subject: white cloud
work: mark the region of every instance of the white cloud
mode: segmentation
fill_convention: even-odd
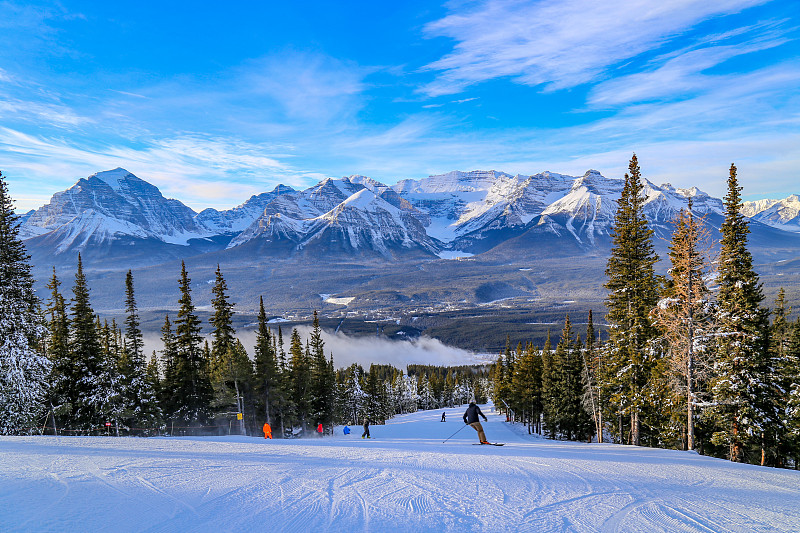
[[[647,51],[655,49],[675,36],[712,17],[733,13],[763,3],[768,0],[721,0],[714,2],[702,0],[678,0],[667,2],[648,0],[632,0],[624,2],[598,2],[594,0],[544,0],[540,1],[491,0],[478,3],[457,4],[449,15],[426,26],[426,32],[430,37],[445,36],[456,41],[453,51],[424,68],[439,73],[436,80],[422,89],[430,96],[457,93],[471,85],[496,78],[511,77],[517,82],[528,85],[543,85],[550,90],[573,87],[602,78],[608,70]]]

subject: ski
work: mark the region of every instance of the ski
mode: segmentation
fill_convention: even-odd
[[[502,446],[506,443],[484,443],[486,444],[480,443],[475,443],[472,445],[489,445],[498,446]]]

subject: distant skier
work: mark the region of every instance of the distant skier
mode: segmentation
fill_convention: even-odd
[[[319,423],[317,427],[317,432],[320,437],[322,437],[324,432],[323,424],[321,423]]]
[[[447,413],[443,412],[441,418],[441,422],[446,422],[446,414]]]
[[[479,440],[481,444],[489,444],[486,438],[483,428],[479,421],[479,416],[483,417],[484,421],[488,421],[487,417],[482,412],[475,402],[470,402],[468,407],[463,416],[464,423],[469,425],[475,429],[478,433]]]
[[[272,439],[272,433],[271,426],[266,421],[263,427],[264,437],[266,439]]]
[[[365,438],[371,438],[369,428],[369,420],[368,418],[364,418],[363,425],[364,431],[362,434],[362,439]]]
[[[345,435],[349,435],[351,432],[350,428],[346,424],[343,429],[343,434]]]

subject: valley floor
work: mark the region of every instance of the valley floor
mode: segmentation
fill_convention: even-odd
[[[382,426],[371,426],[373,440],[360,439],[361,427],[344,437],[339,426],[334,437],[282,441],[251,437],[190,438],[38,437],[0,437],[0,527],[1,531],[183,531],[489,531],[715,531],[800,531],[800,472],[737,464],[684,452],[616,445],[557,442],[530,437],[491,411],[485,429],[489,440],[507,443],[504,447],[476,446],[476,433],[461,422],[462,408],[446,409],[448,422],[439,422],[442,410],[399,416]],[[463,427],[448,443],[441,442]]]

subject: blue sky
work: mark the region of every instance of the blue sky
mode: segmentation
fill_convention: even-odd
[[[280,183],[305,188],[325,177],[363,174],[387,183],[455,170],[492,169],[527,175],[547,170],[580,176],[591,167],[608,176],[621,177],[634,150],[646,178],[723,195],[729,164],[736,162],[746,199],[785,197],[800,190],[800,8],[795,0],[542,1],[268,2],[142,2],[0,2],[0,165],[19,210],[33,209],[89,173],[121,166],[194,208],[229,208]]]

